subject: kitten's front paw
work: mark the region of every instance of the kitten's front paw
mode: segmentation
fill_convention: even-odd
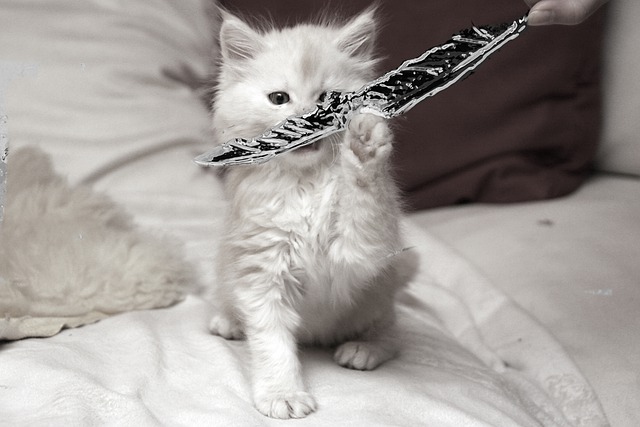
[[[212,334],[218,335],[226,339],[235,340],[240,340],[244,338],[244,334],[241,325],[235,319],[231,319],[226,316],[220,314],[216,314],[211,320],[209,324],[209,329]]]
[[[308,392],[298,391],[299,392],[283,393],[256,398],[256,408],[263,414],[269,417],[279,419],[302,418],[315,411],[317,406],[313,397]]]
[[[340,365],[347,368],[359,370],[372,370],[387,360],[393,357],[393,352],[374,343],[353,341],[344,343],[337,348],[334,354],[334,360]]]
[[[391,151],[391,146],[392,136],[385,119],[371,114],[357,114],[349,122],[346,141],[350,149],[363,164],[373,159],[386,159]]]

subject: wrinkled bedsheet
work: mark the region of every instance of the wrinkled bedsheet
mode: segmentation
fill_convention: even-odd
[[[334,364],[330,349],[305,348],[300,351],[308,387],[319,403],[319,410],[302,421],[281,421],[265,418],[252,407],[245,342],[230,342],[207,333],[207,324],[212,311],[202,289],[215,281],[211,268],[225,205],[216,177],[194,168],[188,170],[195,183],[190,192],[174,191],[155,176],[155,187],[146,182],[154,175],[132,179],[138,167],[131,166],[111,175],[95,186],[110,190],[115,199],[133,212],[141,226],[183,239],[188,257],[200,271],[201,284],[184,301],[170,308],[126,313],[44,339],[28,339],[0,344],[0,425],[275,425],[288,423],[304,425],[555,426],[603,426],[607,424],[595,394],[560,345],[537,323],[453,251],[409,221],[405,220],[407,255],[414,259],[406,272],[412,279],[399,299],[399,357],[370,372],[351,371]],[[148,158],[157,170],[190,157],[192,151],[181,148]],[[482,363],[477,354],[493,351],[508,364],[505,372],[497,372]],[[147,184],[156,190],[140,191]],[[119,188],[116,182],[128,182]]]

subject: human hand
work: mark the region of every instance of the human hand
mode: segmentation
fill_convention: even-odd
[[[608,0],[524,0],[527,5],[531,8],[527,24],[532,26],[557,24],[568,25],[580,24]]]

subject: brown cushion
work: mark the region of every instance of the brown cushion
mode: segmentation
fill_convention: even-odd
[[[578,187],[590,170],[595,154],[600,128],[600,59],[603,16],[601,11],[580,26],[531,27],[517,40],[507,45],[477,69],[474,75],[420,104],[395,122],[397,143],[394,157],[398,180],[411,210],[467,202],[513,202],[543,199],[565,195]],[[527,6],[521,0],[388,0],[381,2],[383,25],[379,40],[380,52],[386,59],[381,65],[381,73],[394,68],[404,60],[418,56],[430,47],[444,42],[454,33],[473,24],[494,24],[514,20],[527,12]],[[306,20],[318,14],[326,3],[307,0],[222,0],[221,5],[243,14],[269,16],[280,24]],[[372,3],[364,0],[339,3],[340,14],[353,15]]]

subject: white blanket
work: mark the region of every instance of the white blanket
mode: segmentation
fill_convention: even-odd
[[[66,330],[52,338],[26,340],[0,344],[0,425],[226,425],[262,425],[295,424],[307,425],[552,426],[603,426],[607,424],[592,390],[555,340],[455,253],[407,221],[407,240],[420,263],[407,291],[400,297],[399,357],[370,372],[351,371],[334,364],[329,349],[302,349],[303,370],[309,387],[319,403],[319,410],[304,420],[282,422],[263,417],[252,406],[245,344],[210,335],[206,326],[212,311],[206,301],[195,293],[172,308],[121,314],[82,328]],[[190,258],[200,264],[203,282],[211,281],[210,267],[224,203],[213,216],[207,202],[197,197],[177,199],[166,194],[131,197],[119,193],[145,226],[159,225],[186,240]],[[510,367],[500,374],[485,366],[472,352],[495,351]],[[481,346],[480,335],[491,350]]]

